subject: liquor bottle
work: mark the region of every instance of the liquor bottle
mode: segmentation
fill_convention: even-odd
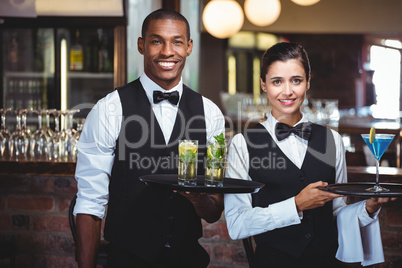
[[[25,95],[25,107],[29,109],[33,109],[34,107],[34,101],[35,81],[33,80],[29,80],[28,83],[27,89],[27,93]]]
[[[9,62],[10,70],[13,71],[17,71],[18,69],[19,60],[18,49],[18,45],[17,34],[15,33],[13,33],[11,39],[9,50]]]
[[[79,39],[79,30],[76,30],[76,36],[74,45],[71,46],[70,53],[70,70],[75,71],[82,71],[84,66],[83,59],[83,46],[80,44]]]
[[[12,80],[9,81],[8,91],[6,97],[6,108],[11,108],[13,110],[15,107],[15,99],[14,101],[15,89],[16,85],[14,81]]]
[[[98,52],[98,72],[110,72],[113,70],[113,66],[111,56],[109,53],[108,42],[108,37],[106,32],[102,29],[98,29],[98,45],[99,43]]]
[[[18,87],[18,94],[16,100],[16,108],[19,109],[23,109],[24,107],[24,99],[25,93],[24,95],[25,87],[25,81],[23,80],[19,80]]]

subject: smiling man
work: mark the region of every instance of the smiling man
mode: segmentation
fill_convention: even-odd
[[[101,220],[105,215],[106,205],[108,205],[104,235],[109,242],[108,267],[208,267],[209,256],[197,241],[202,235],[201,218],[212,223],[220,218],[223,208],[223,196],[219,194],[197,194],[177,193],[170,190],[155,188],[146,185],[139,180],[140,176],[153,173],[164,174],[177,174],[178,140],[183,139],[199,140],[199,160],[203,158],[207,142],[224,132],[224,119],[222,113],[214,103],[183,85],[181,76],[187,56],[191,54],[193,45],[187,20],[179,13],[171,10],[161,9],[151,13],[144,21],[142,28],[142,37],[138,38],[138,50],[144,57],[144,72],[139,79],[117,89],[99,101],[87,117],[78,147],[79,151],[76,170],[76,177],[78,189],[77,200],[74,213],[77,217],[77,250],[79,267],[95,267],[95,258],[100,238]],[[203,161],[199,161],[198,169],[200,174],[204,173]]]

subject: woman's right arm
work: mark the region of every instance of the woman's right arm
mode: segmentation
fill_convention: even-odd
[[[241,239],[272,230],[300,223],[300,218],[297,212],[294,197],[285,200],[265,207],[252,207],[252,194],[225,194],[224,200],[225,206],[225,216],[230,237],[233,239]],[[251,180],[248,174],[249,170],[249,155],[246,142],[242,134],[237,134],[232,140],[229,151],[227,166],[224,177]]]

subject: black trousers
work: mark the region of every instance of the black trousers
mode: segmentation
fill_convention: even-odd
[[[200,251],[194,256],[190,256],[185,254],[181,257],[177,257],[170,248],[163,248],[160,255],[155,258],[152,262],[145,260],[140,256],[136,256],[136,255],[113,244],[109,244],[107,264],[107,268],[191,268],[206,268],[209,263],[209,256],[205,251],[200,245]]]
[[[296,257],[278,249],[266,246],[262,247],[257,247],[254,257],[253,262],[252,268],[341,268],[345,267],[342,262],[338,261],[335,257],[335,253],[329,253],[328,255],[324,256],[317,254],[315,250],[308,246],[300,257]]]

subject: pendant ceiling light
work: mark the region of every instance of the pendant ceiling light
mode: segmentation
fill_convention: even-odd
[[[281,10],[281,5],[279,0],[245,0],[244,5],[245,13],[248,20],[252,23],[258,26],[267,26],[275,22],[278,18],[280,14]]]
[[[315,4],[319,2],[321,0],[290,0],[293,2],[299,5],[306,6],[314,5]]]
[[[240,30],[243,25],[244,17],[242,9],[239,3],[233,0],[212,0],[205,6],[202,17],[203,22],[204,26],[209,33],[215,37],[222,39],[227,38],[236,33]]]

